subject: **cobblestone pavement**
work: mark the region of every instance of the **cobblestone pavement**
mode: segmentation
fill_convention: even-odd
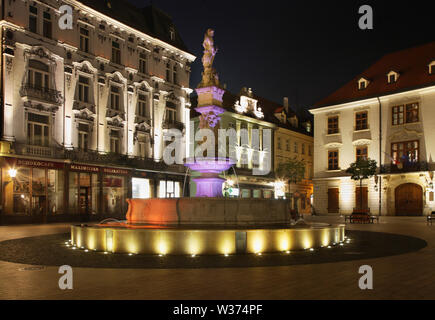
[[[435,265],[435,226],[426,226],[425,218],[389,217],[381,217],[380,223],[371,225],[346,225],[349,230],[375,231],[407,235],[417,237],[427,241],[428,246],[416,252],[389,257],[320,264],[284,266],[276,267],[195,269],[108,269],[74,268],[74,290],[59,290],[58,283],[60,275],[57,267],[36,268],[31,266],[0,261],[0,299],[196,299],[358,299],[435,299],[435,286],[433,272]],[[47,225],[0,226],[0,241],[42,235],[68,232],[69,228],[67,224]],[[372,266],[374,274],[374,289],[362,291],[358,288],[359,267],[366,264]],[[308,219],[319,222],[343,222],[343,218],[335,217],[314,217]]]

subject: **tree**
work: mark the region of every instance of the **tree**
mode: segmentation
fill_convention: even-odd
[[[368,179],[376,174],[377,166],[377,162],[369,158],[365,159],[360,158],[356,162],[352,163],[345,173],[351,174],[351,179],[353,180],[360,181],[360,208],[362,211],[362,203],[363,199],[362,192],[362,182],[364,179]]]
[[[299,160],[295,159],[288,159],[287,162],[281,163],[278,166],[278,167],[275,172],[277,177],[280,179],[286,180],[290,183],[289,184],[293,183],[297,183],[301,181],[305,176],[305,163],[303,160]]]

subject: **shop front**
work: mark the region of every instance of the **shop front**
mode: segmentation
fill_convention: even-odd
[[[64,163],[41,161],[28,159],[2,158],[1,175],[1,183],[2,187],[1,221],[8,223],[43,223],[48,221],[50,217],[57,216],[63,214],[65,206],[64,196],[65,192]]]
[[[127,208],[126,198],[131,194],[131,171],[126,169],[111,168],[51,161],[44,161],[28,159],[1,157],[1,196],[2,202],[1,206],[0,219],[0,224],[62,222],[63,221],[97,221],[108,217],[120,219],[124,219]]]

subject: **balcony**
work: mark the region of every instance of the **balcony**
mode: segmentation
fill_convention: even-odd
[[[21,144],[15,143],[13,147],[15,154],[20,155],[36,157],[43,158],[62,158],[62,149],[53,147],[37,146],[38,145]]]
[[[429,164],[426,162],[411,162],[402,164],[397,165],[393,164],[386,165],[382,165],[380,169],[380,173],[386,174],[403,173],[405,173],[427,171],[429,170]]]
[[[184,130],[184,127],[185,129],[184,123],[177,121],[164,121],[163,124],[163,129],[173,129]]]
[[[53,89],[46,88],[31,84],[23,84],[20,90],[21,97],[26,97],[30,99],[35,99],[57,105],[61,105],[63,101],[62,97],[61,92]]]
[[[47,147],[16,143],[13,143],[13,154],[17,155],[28,156],[39,158],[46,158],[60,160],[71,160],[69,161],[91,164],[108,166],[113,165],[148,170],[165,171],[183,173],[187,170],[183,165],[166,165],[163,161],[157,162],[153,158],[134,157],[123,154],[113,153],[100,153],[95,150],[71,149],[66,149],[61,146]]]

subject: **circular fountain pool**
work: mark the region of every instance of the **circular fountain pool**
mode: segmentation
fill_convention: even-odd
[[[179,199],[129,199],[129,208],[127,214],[127,221],[90,225],[75,225],[71,227],[71,240],[74,245],[92,250],[117,253],[172,255],[195,255],[236,254],[291,251],[322,247],[345,241],[345,225],[311,224],[302,223],[291,226],[289,213],[289,202],[285,200],[201,198],[181,198]]]

